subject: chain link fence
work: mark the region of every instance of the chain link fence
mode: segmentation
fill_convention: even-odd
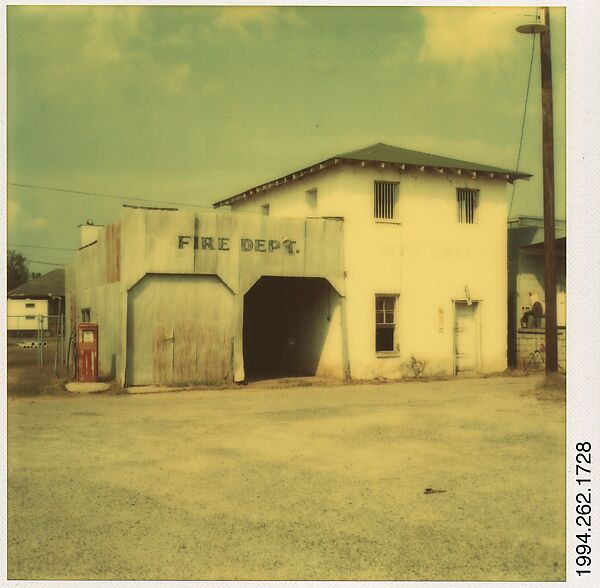
[[[58,372],[58,366],[66,363],[65,323],[63,314],[53,315],[17,316],[7,315],[7,344],[35,350],[35,354],[31,356],[32,362],[42,367],[53,361],[55,376]]]

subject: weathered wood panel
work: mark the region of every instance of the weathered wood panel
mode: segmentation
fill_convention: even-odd
[[[182,385],[222,381],[232,377],[232,361],[233,293],[215,276],[173,275],[151,275],[144,276],[129,292],[128,314],[129,328],[127,381],[129,385],[161,384],[168,385]]]

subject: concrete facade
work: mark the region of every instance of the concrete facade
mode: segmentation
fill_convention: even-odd
[[[429,170],[404,170],[390,166],[340,164],[323,171],[232,204],[232,210],[259,213],[268,205],[270,216],[290,217],[294,216],[339,217],[344,218],[344,254],[346,278],[350,370],[353,378],[393,378],[411,374],[407,364],[412,356],[426,365],[428,375],[454,374],[455,370],[455,303],[470,299],[477,302],[476,371],[487,373],[501,371],[506,368],[506,196],[506,179],[498,177],[445,173]],[[392,353],[375,353],[375,297],[378,293],[397,296],[396,350]],[[394,220],[375,219],[373,211],[374,181],[399,182]],[[457,221],[456,188],[480,189],[480,197],[475,224],[462,224]]]

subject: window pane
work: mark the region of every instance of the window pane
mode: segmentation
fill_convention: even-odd
[[[385,323],[389,324],[393,324],[394,322],[394,315],[393,311],[387,311],[385,317]]]
[[[385,322],[384,319],[384,313],[385,312],[377,310],[379,311],[376,311],[376,323],[381,324]]]
[[[376,352],[385,351],[394,351],[394,329],[386,326],[378,326],[376,330]]]
[[[384,306],[384,299],[381,297],[376,297],[376,309],[379,310],[383,310]]]

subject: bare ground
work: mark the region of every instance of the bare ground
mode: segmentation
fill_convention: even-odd
[[[220,579],[539,580],[565,579],[565,393],[538,387],[540,378],[496,378],[331,387],[259,388],[146,395],[10,395],[8,402],[8,570],[11,579]],[[425,493],[427,488],[444,492]]]

